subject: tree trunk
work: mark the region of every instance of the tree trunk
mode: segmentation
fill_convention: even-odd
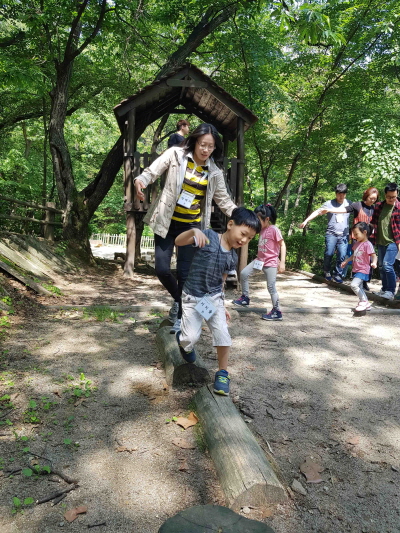
[[[111,187],[117,174],[121,167],[123,162],[123,141],[121,135],[107,156],[94,180],[82,191],[82,196],[85,198],[84,202],[87,208],[87,223],[89,223],[91,217]],[[211,10],[208,11],[194,29],[184,44],[175,52],[170,57],[155,79],[159,79],[173,69],[185,63],[188,57],[203,43],[204,39],[218,27],[232,16],[236,8],[236,4],[231,4],[219,12],[215,18],[211,18],[212,14]],[[135,132],[135,137],[138,138],[138,132]]]
[[[51,94],[52,102],[49,127],[49,140],[57,189],[61,207],[64,211],[63,230],[63,237],[68,241],[70,246],[84,258],[87,253],[87,259],[91,260],[92,256],[89,241],[89,229],[88,225],[90,220],[88,210],[85,204],[83,195],[78,193],[75,186],[70,155],[64,136],[64,127],[67,107],[68,91],[72,70],[72,61],[66,64],[60,63],[57,67],[57,82]]]
[[[300,199],[302,190],[303,182],[303,178],[301,178],[300,183],[298,188],[295,202],[293,211],[295,211],[299,204]],[[292,219],[288,233],[288,236],[292,235],[295,224],[294,220],[293,220],[295,212],[294,214],[292,211]]]

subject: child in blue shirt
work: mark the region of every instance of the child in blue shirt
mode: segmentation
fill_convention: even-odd
[[[198,247],[183,289],[182,298],[182,315],[181,330],[177,332],[176,336],[182,356],[189,363],[193,363],[196,358],[194,346],[200,337],[203,318],[205,318],[213,337],[213,345],[217,350],[219,369],[215,375],[214,392],[223,395],[229,395],[229,385],[228,362],[229,350],[232,343],[227,325],[230,315],[224,306],[223,282],[229,271],[235,269],[237,262],[237,255],[235,250],[247,244],[260,230],[260,221],[254,212],[243,207],[235,208],[228,220],[226,232],[221,235],[210,229],[204,231],[194,228],[180,234],[175,240],[175,246],[183,246],[191,244]]]

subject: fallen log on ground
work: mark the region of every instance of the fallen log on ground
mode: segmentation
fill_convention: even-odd
[[[287,498],[286,492],[258,443],[231,400],[227,397],[215,395],[212,391],[212,386],[200,388],[194,397],[198,415],[203,427],[206,441],[229,507],[235,511],[239,511],[243,507],[253,507],[267,509],[284,502]]]
[[[195,363],[188,363],[184,361],[181,354],[174,334],[170,334],[170,325],[159,329],[156,335],[156,342],[160,355],[165,367],[166,381],[169,386],[179,386],[191,384],[204,384],[210,382],[210,377],[202,359],[198,355]]]

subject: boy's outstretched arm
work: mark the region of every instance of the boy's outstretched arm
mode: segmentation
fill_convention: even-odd
[[[205,234],[198,228],[194,228],[184,232],[177,236],[175,240],[175,246],[183,246],[192,244],[196,244],[200,249],[210,242],[209,241]]]
[[[279,273],[281,273],[285,272],[286,268],[285,264],[286,258],[286,254],[287,248],[286,250],[286,245],[283,239],[282,239],[279,244],[280,244],[280,260],[278,270]]]

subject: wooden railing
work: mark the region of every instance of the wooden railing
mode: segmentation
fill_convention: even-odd
[[[45,206],[42,205],[24,201],[6,196],[0,194],[0,218],[4,220],[29,222],[43,226],[43,235],[47,240],[54,241],[54,226],[62,226],[62,221],[56,221],[56,215],[63,215],[63,211],[56,208],[54,202],[46,202]],[[45,218],[43,219],[36,218],[34,213],[30,216],[26,216],[26,209],[25,212],[25,216],[16,214],[14,212],[16,208],[15,205],[29,208],[29,210],[45,212]]]

